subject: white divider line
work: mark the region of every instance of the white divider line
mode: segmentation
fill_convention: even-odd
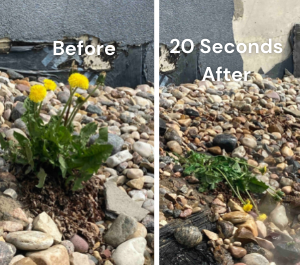
[[[155,182],[154,187],[155,197],[155,201],[154,226],[155,230],[154,235],[154,264],[159,265],[159,0],[154,0],[154,78],[155,90],[154,94],[155,98],[154,109],[154,121],[155,126],[154,130],[155,142],[154,160],[155,166],[154,172]]]

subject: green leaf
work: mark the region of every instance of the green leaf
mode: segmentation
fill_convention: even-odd
[[[107,144],[105,145],[94,144],[85,150],[81,153],[76,154],[72,156],[68,163],[68,168],[78,169],[82,171],[85,171],[89,173],[93,173],[97,171],[102,163],[105,162],[110,155],[112,151],[113,147],[112,146]]]
[[[33,169],[29,166],[28,166],[25,172],[25,175],[28,175],[32,170]]]
[[[5,150],[9,149],[9,143],[6,141],[5,140],[1,132],[0,134],[0,140],[1,148]]]
[[[51,138],[53,142],[58,143],[56,144],[64,145],[69,144],[72,137],[71,134],[67,128],[63,126],[59,126],[55,132],[56,140],[52,138]]]
[[[106,143],[108,140],[108,128],[106,127],[99,129],[99,138],[97,139],[97,143],[100,143],[101,140],[102,143]]]
[[[106,76],[106,72],[101,72],[96,81],[96,85],[102,85],[102,87],[105,83]]]
[[[248,185],[248,190],[254,193],[262,193],[268,189],[269,187],[269,186],[265,184],[265,183],[258,180],[254,177],[250,179]]]
[[[26,110],[28,113],[33,114],[35,110],[36,106],[34,105],[38,105],[36,103],[32,101],[28,98],[26,98],[24,102],[23,106]]]
[[[86,126],[81,129],[80,135],[80,139],[83,145],[85,145],[89,139],[94,133],[95,135],[95,133],[97,129],[97,124],[93,122],[92,123],[88,123]]]
[[[60,170],[61,168],[63,178],[67,177],[66,176],[67,170],[67,164],[63,156],[61,155],[59,155]]]
[[[228,182],[234,187],[238,189],[242,192],[246,192],[248,190],[254,193],[261,193],[265,191],[268,187],[265,183],[258,181],[255,177],[251,172],[247,163],[244,159],[234,158],[222,156],[209,156],[205,154],[195,152],[191,152],[187,158],[181,158],[180,160],[184,168],[184,174],[188,175],[192,174],[199,179],[200,183],[201,191],[205,191],[209,188],[214,189],[218,183],[223,182]]]
[[[81,177],[79,178],[75,178],[74,183],[72,189],[74,191],[75,191],[82,188],[83,186],[82,187],[82,182],[85,181],[89,180],[92,176],[92,174],[81,174]]]
[[[106,127],[99,129],[99,136],[96,140],[95,143],[102,144],[107,143],[108,139],[108,128]]]
[[[80,179],[75,179],[72,189],[74,191],[76,191],[83,188],[82,184],[82,180]]]
[[[30,114],[26,113],[22,116],[22,119],[26,125],[29,133],[30,138],[42,138],[45,133],[45,127],[41,124],[43,124],[43,122],[41,118],[36,119],[34,116],[34,114]]]
[[[232,167],[231,169],[237,173],[241,173],[242,172],[238,162],[235,162]]]
[[[42,167],[41,169],[40,167],[40,170],[38,174],[37,175],[37,176],[39,180],[38,186],[37,184],[36,186],[38,188],[43,188],[45,181],[45,180],[47,176],[47,175]]]
[[[30,168],[34,168],[34,165],[33,156],[29,139],[27,138],[23,135],[15,131],[14,132],[13,134],[17,141],[19,142],[21,150],[23,151],[23,154],[27,159],[28,164],[32,167]]]

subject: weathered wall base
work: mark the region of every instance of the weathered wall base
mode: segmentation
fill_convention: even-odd
[[[112,56],[106,56],[103,54],[100,56],[87,57],[86,55],[80,56],[76,53],[73,57],[65,54],[58,56],[53,56],[53,47],[51,43],[11,43],[3,42],[2,49],[4,53],[0,53],[0,70],[4,70],[10,68],[18,71],[26,76],[48,76],[58,81],[67,81],[72,62],[75,61],[79,71],[85,73],[94,83],[100,71],[107,71],[106,84],[113,87],[122,86],[135,87],[140,84],[145,83],[148,81],[153,81],[153,43],[148,43],[140,45],[134,45],[122,47],[116,45],[117,49],[116,55]],[[65,45],[71,44],[76,45],[79,39],[75,42],[66,41]],[[1,50],[1,40],[0,42],[0,52]],[[10,47],[8,51],[6,47]]]
[[[86,1],[78,0],[57,0],[53,1],[45,0],[1,0],[0,17],[1,17],[0,30],[0,53],[4,51],[3,47],[7,40],[13,40],[12,47],[9,54],[0,54],[0,67],[27,71],[42,71],[66,78],[67,69],[73,59],[91,76],[95,75],[93,71],[102,69],[108,71],[107,78],[108,84],[112,86],[126,85],[132,87],[147,81],[154,81],[153,49],[154,31],[154,0],[90,0]],[[75,40],[84,35],[95,36],[89,41],[96,42],[101,40],[102,44],[114,43],[118,45],[118,55],[109,62],[93,57],[86,57],[87,64],[85,66],[80,56],[69,57],[64,55],[53,58],[51,45],[42,46],[46,43],[50,44],[56,40],[68,39]],[[83,67],[88,65],[90,60],[94,62],[91,67]],[[22,42],[22,47],[18,46],[18,42]],[[26,51],[23,46],[29,46]],[[36,48],[41,45],[41,49]]]

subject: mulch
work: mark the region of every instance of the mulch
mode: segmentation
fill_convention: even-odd
[[[94,177],[84,184],[84,188],[75,192],[71,191],[70,187],[65,187],[63,180],[53,177],[47,177],[47,178],[44,188],[40,189],[36,187],[38,180],[35,178],[26,178],[20,181],[21,191],[20,201],[23,203],[24,207],[30,211],[35,216],[43,212],[45,212],[54,220],[63,236],[63,239],[69,239],[75,234],[82,236],[87,240],[91,249],[96,242],[101,242],[101,234],[95,223],[103,220],[105,215],[102,208],[104,205],[104,198],[100,191],[103,190],[103,186],[99,178]]]

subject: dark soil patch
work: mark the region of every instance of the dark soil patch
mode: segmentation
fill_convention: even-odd
[[[70,239],[74,234],[78,234],[84,237],[88,242],[91,249],[95,243],[101,241],[101,236],[97,232],[98,228],[95,227],[95,223],[103,220],[105,215],[102,209],[104,202],[104,197],[100,193],[102,185],[100,179],[94,177],[84,184],[84,188],[75,192],[71,191],[70,187],[65,187],[63,181],[56,178],[48,176],[44,188],[40,189],[36,187],[37,183],[37,178],[27,178],[20,181],[21,190],[20,201],[24,204],[24,208],[27,209],[35,216],[43,212],[45,212],[54,220],[62,234],[64,239]]]

